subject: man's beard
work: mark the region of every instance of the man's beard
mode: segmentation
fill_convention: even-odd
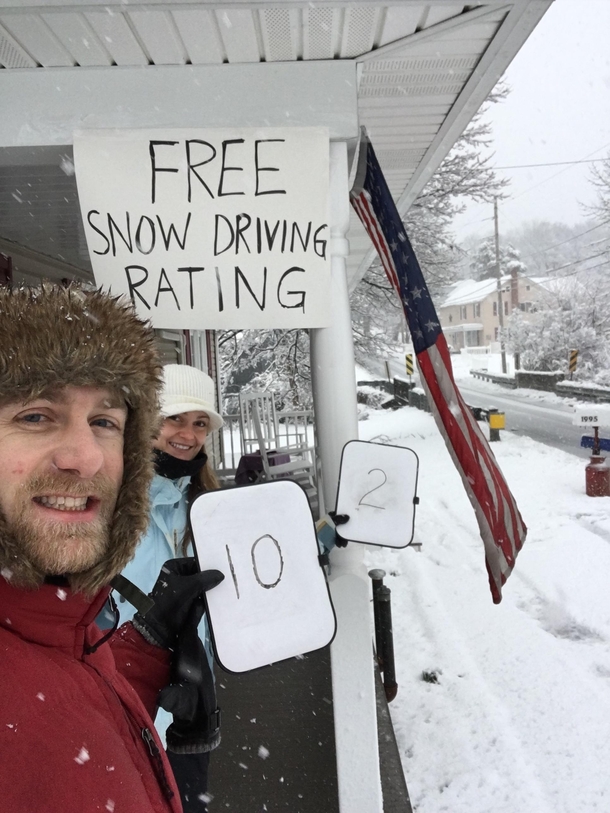
[[[50,575],[72,574],[86,571],[102,560],[108,549],[110,538],[110,527],[117,495],[117,486],[108,478],[99,475],[86,482],[61,473],[56,475],[46,474],[33,477],[22,486],[12,521],[8,522],[9,528],[24,554],[34,566],[44,573]],[[31,503],[33,496],[68,493],[73,496],[95,496],[100,502],[97,517],[92,521],[59,522],[36,515]]]

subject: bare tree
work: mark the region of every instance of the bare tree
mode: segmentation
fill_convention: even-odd
[[[594,164],[591,173],[591,183],[597,190],[597,201],[582,208],[599,219],[606,222],[610,221],[610,154],[599,164]]]

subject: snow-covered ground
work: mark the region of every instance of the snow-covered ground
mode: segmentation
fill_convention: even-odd
[[[483,547],[471,505],[431,415],[406,407],[394,412],[368,409],[368,419],[360,421],[360,438],[406,445],[419,454],[420,466],[415,541],[422,543],[421,551],[368,548],[367,565],[387,570],[386,584],[392,589],[398,692],[391,709],[414,810],[421,813],[585,813],[610,810],[610,513],[610,498],[586,497],[584,463],[573,456],[507,432],[493,448],[530,532],[499,606],[493,605],[485,571]],[[439,683],[422,681],[422,672],[435,672]]]

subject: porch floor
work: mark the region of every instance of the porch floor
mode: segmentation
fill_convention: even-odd
[[[222,712],[222,740],[219,748],[211,754],[209,788],[213,799],[209,805],[210,813],[229,811],[238,813],[339,813],[330,659],[330,647],[304,656],[240,675],[230,674],[217,669],[217,696]],[[376,669],[376,685],[378,732],[384,813],[413,813],[388,708],[379,674]]]

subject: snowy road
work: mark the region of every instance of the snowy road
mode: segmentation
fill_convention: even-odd
[[[507,429],[577,456],[582,459],[589,459],[590,451],[580,447],[580,438],[585,433],[582,428],[572,425],[573,405],[566,399],[558,398],[552,394],[527,390],[511,390],[492,383],[473,378],[470,374],[467,365],[467,358],[459,355],[452,355],[452,362],[457,383],[467,403],[473,406],[488,408],[493,406],[505,412]],[[404,364],[401,358],[388,361],[391,374],[405,378]],[[375,374],[386,378],[385,363],[371,360],[369,367]]]
[[[610,737],[610,498],[585,497],[583,462],[572,455],[509,432],[493,447],[530,532],[499,606],[492,605],[484,564],[483,547],[469,500],[430,415],[406,407],[390,414],[372,409],[360,426],[360,436],[412,447],[420,457],[419,504],[415,540],[423,543],[422,551],[367,549],[367,564],[387,570],[386,584],[392,589],[399,694],[391,709],[412,800],[417,813],[606,813],[610,810],[610,779],[607,767]],[[439,683],[424,682],[422,672],[435,672]]]
[[[572,426],[573,407],[565,403],[541,404],[528,399],[516,389],[503,391],[496,385],[492,392],[485,384],[474,379],[472,381],[461,379],[457,383],[467,403],[472,405],[488,407],[495,406],[506,414],[506,428],[518,434],[525,435],[541,442],[583,458],[589,458],[590,451],[580,447],[580,438],[584,432],[582,427]]]

